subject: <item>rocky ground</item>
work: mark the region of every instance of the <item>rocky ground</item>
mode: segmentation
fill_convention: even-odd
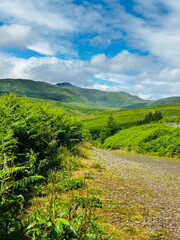
[[[104,209],[99,212],[102,221],[111,224],[114,228],[120,235],[122,230],[133,237],[121,238],[118,239],[180,239],[180,214],[180,201],[179,190],[180,176],[179,172],[180,162],[172,160],[169,160],[133,154],[108,151],[93,148],[91,159],[99,163],[104,169],[99,166],[99,170],[94,175],[93,186],[100,190],[104,203]]]

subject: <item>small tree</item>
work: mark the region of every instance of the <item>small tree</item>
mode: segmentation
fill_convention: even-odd
[[[103,129],[100,134],[100,137],[101,143],[104,143],[104,140],[108,137],[115,134],[116,133],[118,128],[117,125],[117,124],[113,116],[112,117],[112,113],[107,120],[106,122],[106,126]]]

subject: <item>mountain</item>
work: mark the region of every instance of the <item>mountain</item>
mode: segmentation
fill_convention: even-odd
[[[167,104],[180,103],[180,97],[178,96],[174,96],[176,97],[169,97],[160,99],[153,102],[152,105],[162,105]]]
[[[6,93],[15,92],[20,96],[25,95],[29,97],[41,99],[46,99],[53,100],[61,102],[81,104],[91,106],[103,107],[126,108],[130,109],[148,106],[165,104],[172,103],[180,103],[180,97],[174,97],[166,98],[155,101],[144,100],[136,96],[134,96],[128,93],[122,92],[107,92],[94,89],[90,89],[77,87],[67,82],[59,83],[56,85],[43,82],[36,81],[25,79],[0,79],[0,94]]]
[[[81,88],[76,88],[77,91],[82,95],[88,99],[88,101],[93,102],[96,106],[107,107],[126,108],[132,108],[141,107],[149,105],[150,101],[146,101],[136,96],[130,95],[129,93],[121,92],[107,92],[98,90]]]
[[[139,97],[131,95],[131,94],[123,92],[107,92],[95,89],[82,88],[78,87],[66,82],[62,83],[55,84],[60,87],[65,86],[72,88],[78,92],[90,102],[94,104],[95,106],[104,107],[124,108],[133,108],[147,106],[152,103],[150,102],[152,101],[147,101],[139,98]]]
[[[64,102],[75,102],[88,105],[90,105],[93,103],[88,102],[87,99],[82,96],[82,95],[72,88],[68,86],[62,86],[60,87],[52,84],[25,79],[0,79],[0,94],[6,93],[15,92],[20,96],[25,95],[29,97],[36,98],[45,99],[49,99]]]

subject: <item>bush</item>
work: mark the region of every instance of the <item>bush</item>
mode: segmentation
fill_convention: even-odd
[[[33,175],[36,174],[46,175],[48,169],[58,165],[61,159],[61,154],[59,150],[61,146],[65,147],[71,150],[73,146],[82,140],[84,136],[82,125],[78,120],[65,113],[63,110],[51,107],[47,104],[43,103],[33,102],[25,97],[19,97],[15,94],[8,95],[5,95],[0,98],[0,116],[1,120],[0,125],[0,163],[2,164],[4,157],[4,153],[6,153],[7,160],[7,164],[10,164],[9,159],[14,155],[14,165],[22,165],[30,168]]]
[[[39,181],[46,180],[50,169],[57,168],[55,169],[62,168],[63,155],[62,149],[68,149],[69,151],[73,151],[75,145],[83,140],[85,133],[81,123],[76,119],[65,113],[63,110],[51,107],[48,104],[36,102],[30,100],[25,97],[19,97],[15,94],[5,95],[0,98],[0,178],[0,236],[4,239],[23,239],[23,228],[21,220],[18,216],[32,195],[33,191],[37,186]],[[83,185],[83,181],[79,179],[75,180],[69,175],[63,183],[63,191],[74,188],[76,189]],[[61,221],[58,226],[63,225]]]

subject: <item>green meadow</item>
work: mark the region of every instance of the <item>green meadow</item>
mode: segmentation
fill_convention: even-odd
[[[64,108],[67,112],[79,118],[83,121],[87,128],[88,129],[99,129],[105,126],[107,118],[112,114],[114,118],[118,125],[122,128],[126,128],[131,127],[136,125],[138,120],[142,120],[145,116],[147,114],[150,112],[161,111],[164,119],[171,122],[178,121],[178,118],[180,118],[180,103],[169,104],[152,106],[140,108],[132,109],[105,108],[101,107],[92,106],[88,106],[80,104],[74,103],[64,103],[56,101],[50,100],[39,100],[38,98],[38,101],[45,101],[49,103],[51,105],[56,107],[60,107]]]

